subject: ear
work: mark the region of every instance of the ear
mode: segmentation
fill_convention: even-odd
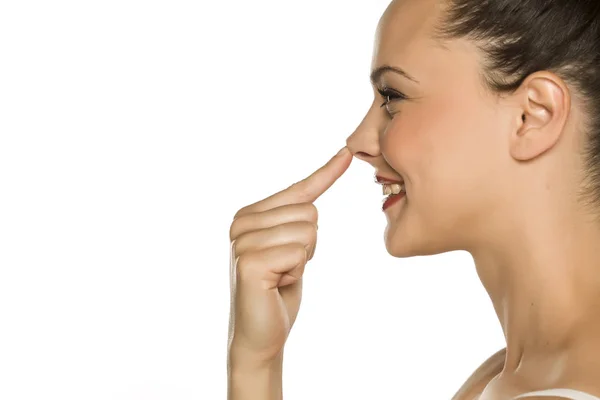
[[[530,75],[523,83],[518,92],[520,105],[517,126],[518,127],[510,137],[510,150],[512,157],[520,161],[528,161],[542,154],[550,149],[557,143],[564,129],[570,108],[570,94],[568,88],[562,79],[552,73],[543,70]]]

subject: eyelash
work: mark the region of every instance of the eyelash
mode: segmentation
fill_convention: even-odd
[[[386,100],[380,107],[382,108],[390,104],[392,101],[397,100],[406,100],[407,98],[404,94],[396,91],[391,90],[387,88],[383,88],[385,89],[377,89],[377,90],[381,96],[385,98]],[[387,99],[389,96],[389,100]]]

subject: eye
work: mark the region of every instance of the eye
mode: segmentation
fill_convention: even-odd
[[[377,90],[381,96],[385,99],[384,103],[380,106],[383,107],[389,105],[392,101],[399,100],[405,100],[408,98],[402,93],[388,88],[380,89],[378,88]]]

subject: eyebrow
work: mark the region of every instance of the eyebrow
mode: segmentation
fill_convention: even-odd
[[[398,74],[416,83],[420,83],[418,81],[405,71],[401,68],[388,65],[383,65],[373,70],[370,76],[370,82],[374,85],[379,81],[382,75],[386,72],[390,71]]]

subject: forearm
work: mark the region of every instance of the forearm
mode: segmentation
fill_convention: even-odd
[[[242,363],[232,362],[232,356],[229,354],[228,367],[228,400],[282,400],[282,357],[270,364],[261,366],[249,366]]]

